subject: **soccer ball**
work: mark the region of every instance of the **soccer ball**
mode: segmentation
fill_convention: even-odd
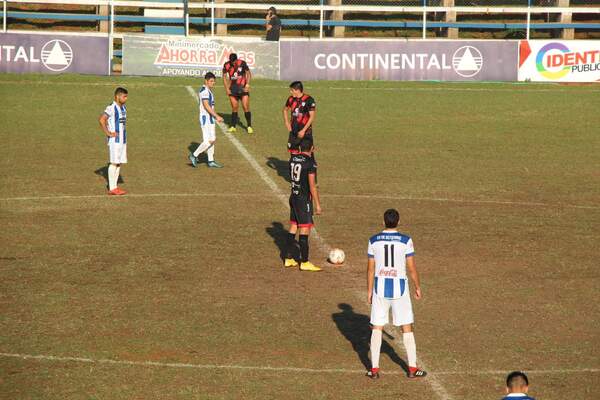
[[[333,264],[340,265],[344,263],[345,259],[345,255],[344,251],[338,248],[333,248],[329,253],[329,262]]]

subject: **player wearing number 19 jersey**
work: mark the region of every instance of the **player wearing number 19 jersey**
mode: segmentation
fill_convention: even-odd
[[[399,215],[395,209],[388,209],[384,214],[384,221],[386,229],[370,238],[368,246],[368,300],[371,305],[371,323],[372,327],[371,348],[372,368],[366,375],[372,378],[379,378],[379,358],[382,341],[383,326],[389,322],[389,312],[391,307],[393,318],[393,325],[402,327],[404,344],[407,354],[409,369],[408,378],[418,378],[426,376],[426,372],[418,368],[416,364],[416,347],[412,325],[414,321],[407,275],[407,270],[415,287],[414,294],[417,300],[421,298],[420,283],[414,260],[414,251],[412,238],[397,231]]]
[[[290,225],[287,243],[287,253],[285,259],[285,267],[295,267],[299,265],[292,256],[292,252],[295,246],[295,239],[296,233],[299,233],[300,256],[300,269],[304,271],[320,271],[321,269],[309,262],[309,247],[308,240],[310,231],[313,225],[313,201],[314,201],[316,214],[321,214],[321,209],[319,197],[315,182],[316,166],[311,157],[312,146],[307,142],[301,144],[300,149],[300,153],[292,155],[289,162],[289,167],[291,182],[291,192],[289,200],[290,208]]]

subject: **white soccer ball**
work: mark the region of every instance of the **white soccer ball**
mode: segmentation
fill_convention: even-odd
[[[338,248],[335,248],[330,251],[329,256],[329,261],[333,264],[339,265],[344,263],[345,259],[345,255],[344,251]]]

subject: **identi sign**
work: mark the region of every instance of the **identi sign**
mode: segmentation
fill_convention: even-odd
[[[341,41],[330,40],[326,41],[281,41],[280,57],[281,61],[281,78],[285,80],[374,80],[435,80],[458,81],[515,81],[517,77],[518,48],[516,42],[500,41],[430,41],[426,40],[412,41],[405,40],[393,41]]]
[[[1,33],[0,38],[0,72],[11,73],[72,73],[105,75],[109,73],[108,52],[109,41],[107,37],[85,36],[59,35],[8,33]]]
[[[600,41],[544,41],[520,41],[519,81],[578,82],[595,82],[600,81]]]

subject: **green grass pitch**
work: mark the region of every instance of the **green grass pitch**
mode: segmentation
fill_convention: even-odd
[[[307,82],[307,90],[317,101],[315,136],[323,212],[316,221],[325,244],[346,250],[347,264],[339,269],[327,265],[320,243],[312,238],[311,259],[326,270],[318,275],[283,269],[279,256],[290,211],[230,141],[219,130],[215,155],[225,169],[191,168],[187,160],[188,148],[200,140],[196,104],[185,88],[202,84],[197,79],[0,75],[0,136],[4,149],[0,164],[0,398],[7,399],[474,399],[502,397],[505,374],[514,369],[530,370],[531,394],[540,399],[599,399],[600,349],[598,248],[600,244],[600,90],[597,86],[363,82]],[[366,245],[368,237],[379,229],[382,212],[392,206],[401,212],[401,230],[413,236],[425,299],[415,303],[417,353],[431,373],[426,380],[408,382],[396,360],[406,358],[397,333],[390,328],[381,358],[382,379],[373,383],[362,376],[370,336],[365,288]],[[237,138],[282,193],[287,194],[285,132],[280,111],[288,95],[285,82],[253,81],[252,102],[255,136],[238,129]],[[128,158],[122,171],[127,197],[107,197],[102,171],[109,156],[97,120],[118,84],[128,88]],[[215,91],[218,112],[227,113],[229,106],[220,84]]]

